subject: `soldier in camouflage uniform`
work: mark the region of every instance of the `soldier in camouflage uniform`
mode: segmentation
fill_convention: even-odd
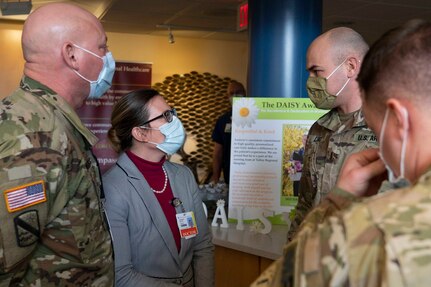
[[[314,40],[307,51],[307,60],[306,67],[310,74],[307,83],[307,90],[310,98],[318,109],[332,109],[315,123],[314,123],[308,134],[305,150],[303,169],[299,187],[298,203],[295,212],[295,216],[288,233],[288,240],[290,241],[308,212],[322,201],[334,186],[343,162],[348,154],[369,148],[377,146],[376,135],[366,126],[361,109],[360,94],[356,78],[363,58],[369,47],[358,33],[349,28],[339,27],[326,32]]]
[[[305,221],[305,225],[285,250],[285,255],[270,267],[254,282],[253,286],[429,286],[431,246],[431,149],[427,144],[431,139],[431,119],[428,115],[431,107],[429,96],[431,92],[429,64],[431,60],[431,21],[413,20],[388,32],[374,44],[365,58],[358,79],[362,91],[363,109],[368,125],[379,135],[380,150],[372,149],[360,152],[349,157],[342,169],[335,189],[318,208],[312,211]],[[366,199],[360,198],[375,193],[377,184],[385,173],[385,166],[393,189]],[[313,223],[316,218],[325,214],[326,218],[321,225]]]
[[[67,4],[49,4],[38,9],[29,16],[23,28],[22,45],[26,62],[23,77],[17,90],[0,102],[0,189],[3,194],[0,200],[0,286],[113,286],[114,273],[111,240],[102,207],[101,196],[102,191],[99,170],[90,148],[98,140],[82,123],[75,111],[91,93],[90,84],[78,75],[77,71],[90,79],[98,79],[98,74],[106,64],[101,59],[106,52],[106,37],[100,22],[92,14],[78,7]],[[99,56],[90,55],[73,44],[82,46]]]

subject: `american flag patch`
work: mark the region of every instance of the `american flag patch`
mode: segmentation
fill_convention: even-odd
[[[45,190],[44,180],[39,180],[41,181],[31,182],[31,183],[16,187],[4,191],[4,195],[6,203],[7,208],[9,212],[13,212],[38,204],[47,200]]]

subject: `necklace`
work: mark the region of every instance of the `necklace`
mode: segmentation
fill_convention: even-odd
[[[158,193],[158,194],[162,193],[166,190],[167,186],[168,178],[167,173],[163,165],[162,164],[162,169],[164,173],[165,179],[163,189],[159,191],[154,189],[150,187],[151,189],[154,193]]]

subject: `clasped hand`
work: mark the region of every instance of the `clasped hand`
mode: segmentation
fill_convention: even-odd
[[[368,149],[357,153],[351,154],[345,161],[339,175],[337,183],[338,187],[359,197],[371,196],[377,193],[381,184],[387,177],[385,166],[378,154],[378,149]]]

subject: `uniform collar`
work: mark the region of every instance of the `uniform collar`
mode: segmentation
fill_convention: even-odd
[[[85,127],[77,114],[73,108],[60,96],[55,92],[46,86],[35,80],[27,76],[23,76],[20,83],[20,87],[24,90],[42,98],[49,104],[55,108],[61,111],[64,116],[82,135],[92,146],[97,143],[98,139],[90,130]]]
[[[344,121],[341,121],[338,111],[335,109],[333,109],[327,113],[320,118],[317,122],[320,126],[333,131],[341,132],[342,130],[346,130],[357,127],[362,127],[367,126],[361,109],[351,113],[349,115]]]

